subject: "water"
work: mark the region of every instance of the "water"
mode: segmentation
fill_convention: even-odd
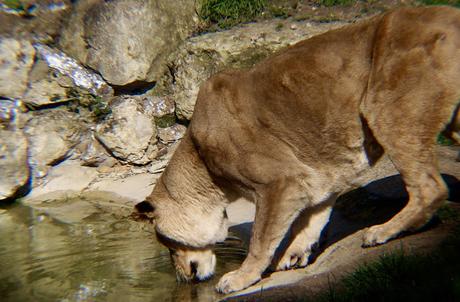
[[[142,223],[133,221],[129,216],[101,209],[97,202],[67,200],[60,202],[52,202],[47,206],[31,207],[19,204],[0,209],[0,301],[168,301],[215,301],[220,297],[214,290],[214,285],[223,273],[237,268],[244,258],[244,250],[238,242],[215,247],[218,260],[216,276],[208,282],[193,284],[177,283],[174,271],[170,262],[168,250],[156,241],[151,228]]]

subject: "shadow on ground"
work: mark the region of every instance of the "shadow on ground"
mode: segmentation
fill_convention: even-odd
[[[417,238],[403,234],[401,240],[397,240],[376,248],[362,249],[359,242],[361,237],[360,230],[373,225],[383,223],[389,220],[405,206],[408,196],[400,175],[393,175],[372,182],[365,186],[352,191],[340,197],[337,201],[329,223],[322,233],[319,246],[313,253],[310,259],[311,266],[307,267],[305,277],[308,275],[310,279],[316,279],[315,271],[320,271],[318,281],[312,281],[310,285],[314,284],[324,288],[326,275],[331,274],[338,276],[342,274],[333,272],[343,265],[337,263],[349,261],[350,266],[355,265],[357,261],[366,261],[371,258],[369,254],[379,254],[379,249],[384,250],[395,248],[397,241],[411,241],[406,244],[411,248],[434,246],[436,244],[433,237],[442,237],[441,234],[447,233],[440,219],[436,216],[419,232],[422,238]],[[454,176],[447,174],[441,174],[449,189],[449,202],[460,202],[460,181]],[[283,291],[282,287],[270,289],[264,289],[264,299],[270,297],[272,290],[274,297],[269,301],[279,301],[280,296],[287,298],[291,289],[287,288]],[[250,234],[252,223],[247,223],[233,227],[231,231],[241,237],[247,244]],[[248,295],[236,297],[229,297],[224,301],[257,301],[258,292],[254,291]],[[347,259],[340,259],[346,253],[360,254]],[[331,265],[330,270],[319,268],[318,267]],[[276,273],[279,274],[287,274],[295,271]],[[329,262],[328,258],[339,258]],[[432,241],[429,245],[422,241]],[[335,250],[348,250],[340,251],[338,256]],[[284,240],[284,249],[288,241]],[[265,276],[270,278],[270,271]],[[317,261],[318,257],[322,259]]]

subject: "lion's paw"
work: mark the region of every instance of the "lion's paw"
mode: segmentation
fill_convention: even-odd
[[[383,225],[377,225],[366,229],[364,233],[362,246],[365,247],[370,247],[379,245],[383,244],[393,237],[392,232],[388,232],[387,228]]]
[[[246,273],[239,270],[234,271],[230,272],[221,277],[221,278],[216,286],[216,290],[221,293],[226,294],[244,289],[255,283],[260,280],[260,275],[257,276]]]
[[[288,270],[297,267],[299,268],[307,266],[309,257],[310,256],[310,252],[299,249],[288,249],[278,263],[276,269],[277,271],[284,270]]]

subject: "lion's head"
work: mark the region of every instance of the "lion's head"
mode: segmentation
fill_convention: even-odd
[[[227,235],[227,224],[228,220],[224,204],[220,202],[200,202],[190,197],[195,195],[182,195],[167,187],[164,180],[167,175],[161,177],[151,195],[144,201],[136,205],[137,211],[154,222],[158,241],[169,249],[172,261],[175,268],[178,280],[185,281],[201,281],[209,279],[215,272],[216,257],[213,251],[213,245],[217,242],[224,241]]]

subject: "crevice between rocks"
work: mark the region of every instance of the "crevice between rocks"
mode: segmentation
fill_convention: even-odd
[[[156,82],[138,81],[140,80],[132,82],[126,85],[118,86],[120,85],[111,85],[114,90],[114,94],[115,96],[126,95],[141,95],[146,93],[150,90],[154,88],[156,86]]]

